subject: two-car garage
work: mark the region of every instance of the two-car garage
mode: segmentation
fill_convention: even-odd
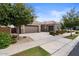
[[[25,26],[25,33],[32,33],[39,32],[39,26],[33,25],[27,25],[29,26]]]
[[[23,26],[20,28],[18,29],[20,30],[19,33],[34,33],[39,32],[39,26],[37,25],[26,25],[28,26]],[[16,28],[12,28],[11,31],[13,33],[17,33],[17,29]]]

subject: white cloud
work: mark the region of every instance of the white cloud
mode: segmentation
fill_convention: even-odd
[[[47,14],[45,14],[39,13],[40,16],[36,19],[39,21],[51,21],[51,20],[59,22],[64,14],[71,9],[69,8],[61,11],[57,10],[52,10],[47,12]]]
[[[64,11],[60,11],[54,10],[52,11],[51,12],[51,16],[55,17],[59,17],[64,14],[66,13]]]
[[[51,15],[56,17],[60,17],[70,10],[72,8],[68,8],[66,9],[59,11],[61,10],[54,10],[50,11],[50,13]]]
[[[50,17],[52,18],[44,17],[38,17],[36,20],[43,22],[44,21],[54,21],[59,22],[60,18],[56,18]]]
[[[54,10],[50,11],[51,17],[52,15],[53,20],[58,21],[60,21],[63,15],[67,13],[65,12],[67,12],[71,9],[69,8],[66,9],[61,11],[57,10]]]

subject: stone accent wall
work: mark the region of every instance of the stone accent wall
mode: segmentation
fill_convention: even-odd
[[[0,27],[0,32],[5,32],[10,33],[10,28],[8,27]]]

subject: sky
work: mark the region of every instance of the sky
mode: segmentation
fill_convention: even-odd
[[[63,15],[67,13],[65,12],[68,12],[70,9],[75,8],[78,12],[79,8],[79,4],[77,3],[29,3],[28,5],[32,6],[34,8],[36,16],[37,16],[37,19],[35,20],[43,22],[41,21],[55,21],[59,22],[62,18]]]

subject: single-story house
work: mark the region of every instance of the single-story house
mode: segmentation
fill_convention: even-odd
[[[22,33],[30,33],[43,32],[55,31],[60,29],[60,27],[58,23],[54,21],[45,21],[43,22],[35,21],[31,24],[26,25],[28,26],[22,25],[19,29],[21,34]],[[6,32],[17,33],[17,29],[15,27],[11,26],[7,27],[0,27],[0,31],[3,32],[1,31],[5,32],[6,30]]]
[[[22,25],[24,26],[21,26],[21,33],[31,33],[40,32],[44,32],[55,31],[60,29],[60,27],[58,23],[54,21],[49,21],[41,22],[35,21],[31,24],[29,24],[26,26]]]

